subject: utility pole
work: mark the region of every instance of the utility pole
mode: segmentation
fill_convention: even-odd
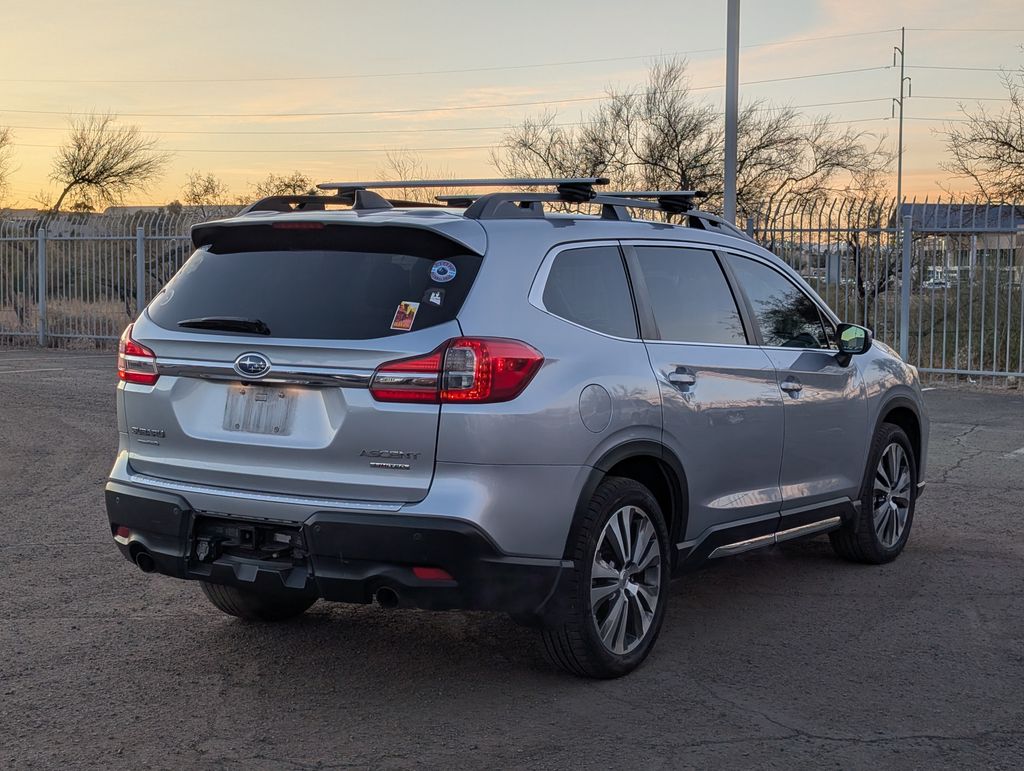
[[[912,215],[904,216],[902,207],[903,203],[902,190],[904,107],[905,98],[911,96],[911,78],[905,75],[905,27],[901,27],[901,44],[894,48],[893,63],[894,67],[898,54],[900,70],[900,96],[893,99],[892,109],[894,117],[897,105],[899,110],[897,163],[897,183],[896,212],[894,216],[894,224],[898,226],[902,223],[902,232],[901,237],[902,255],[900,277],[900,332],[899,339],[900,357],[908,362],[912,246]]]
[[[737,209],[736,194],[738,110],[739,62],[740,0],[728,0],[727,15],[726,89],[725,100],[725,144],[723,216],[725,220],[731,223],[736,223]]]
[[[892,101],[892,117],[896,117],[897,106],[899,111],[898,134],[897,172],[897,210],[901,213],[902,198],[903,139],[904,129],[904,98],[911,96],[912,86],[910,77],[905,75],[905,27],[901,27],[901,42],[899,46],[894,47],[893,60],[893,65],[896,65],[898,55],[900,71],[900,96]]]

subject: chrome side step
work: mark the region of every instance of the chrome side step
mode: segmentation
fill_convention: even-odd
[[[805,536],[835,529],[841,525],[843,519],[839,516],[834,516],[818,522],[814,522],[774,533],[720,546],[713,550],[708,557],[710,559],[734,555],[755,549],[769,546],[786,541]]]

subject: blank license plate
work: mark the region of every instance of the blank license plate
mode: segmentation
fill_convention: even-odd
[[[290,435],[295,405],[295,394],[280,388],[247,385],[230,387],[225,407],[223,427],[225,430],[249,433],[275,435]]]

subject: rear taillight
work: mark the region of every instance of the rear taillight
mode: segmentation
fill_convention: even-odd
[[[156,360],[154,352],[132,339],[131,333],[133,327],[131,323],[124,331],[119,341],[117,365],[118,377],[125,382],[146,385],[152,385],[156,383],[159,377],[156,366]]]
[[[491,403],[511,400],[520,394],[543,363],[543,355],[528,344],[515,340],[495,338],[456,338],[446,342],[429,354],[382,364],[374,374],[370,390],[376,400],[391,402],[450,403]]]

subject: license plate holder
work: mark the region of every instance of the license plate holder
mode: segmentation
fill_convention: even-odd
[[[223,423],[224,430],[234,432],[279,436],[288,436],[291,432],[295,409],[296,395],[285,388],[240,384],[230,386],[226,400]]]

